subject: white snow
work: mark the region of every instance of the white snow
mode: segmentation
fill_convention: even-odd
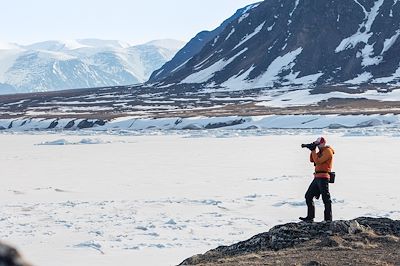
[[[247,81],[246,80],[251,72],[254,70],[255,66],[253,64],[249,69],[244,72],[232,77],[220,85],[223,87],[225,87],[229,89],[239,90],[242,89],[250,89],[251,87],[251,83]]]
[[[365,46],[361,51],[360,57],[361,56],[362,56],[362,60],[361,65],[364,67],[373,65],[377,65],[381,63],[383,59],[383,57],[381,56],[373,56],[374,54],[374,45],[365,44]]]
[[[256,35],[261,31],[265,24],[265,21],[257,27],[255,29],[253,33],[249,34],[248,34],[242,38],[242,40],[231,50],[234,50],[239,47],[241,46],[252,38]]]
[[[361,8],[362,9],[365,16],[365,20],[368,16],[368,13],[364,6],[357,0],[354,0],[354,2],[356,2]]]
[[[50,134],[0,134],[0,159],[5,165],[2,169],[0,232],[0,239],[17,245],[23,255],[35,265],[52,266],[56,260],[58,266],[87,266],[176,265],[189,256],[207,251],[220,245],[228,245],[268,230],[274,225],[290,222],[297,222],[297,217],[305,215],[304,193],[312,179],[313,165],[309,163],[309,151],[300,148],[300,143],[308,143],[323,134],[336,151],[334,168],[338,175],[336,183],[330,186],[333,199],[334,219],[351,219],[361,216],[387,217],[400,220],[400,213],[397,207],[399,201],[397,169],[399,158],[392,151],[400,149],[400,135],[382,136],[386,131],[375,131],[379,135],[368,136],[368,132],[360,129],[341,132],[291,130],[271,131],[264,134],[246,136],[241,129],[227,136],[224,132],[197,131],[180,136],[162,136],[96,135],[99,139],[111,143],[107,145],[86,145],[38,146],[34,144],[51,139],[64,139],[69,142],[76,142],[82,139],[80,135]],[[323,219],[323,204],[320,199],[316,203],[318,221]],[[299,123],[313,123],[313,116]],[[358,153],[354,157],[355,146]]]
[[[390,38],[385,40],[384,42],[384,46],[382,50],[381,55],[382,55],[392,47],[395,43],[400,35],[400,29],[398,30],[397,30],[395,34]]]
[[[65,44],[65,49],[73,50],[75,49],[91,47],[92,46],[90,46],[80,43],[76,40],[67,40],[63,41],[64,46]]]
[[[276,24],[275,21],[272,25],[267,28],[268,31],[271,31],[275,25]]]
[[[159,76],[164,70],[165,69],[160,69],[162,70],[157,70],[156,74],[155,72],[155,77]],[[174,69],[175,70],[178,68]],[[173,72],[173,71],[172,70],[172,72]]]
[[[271,115],[267,116],[233,116],[211,117],[195,117],[185,118],[175,117],[154,119],[148,118],[128,117],[124,117],[112,120],[102,126],[96,125],[95,127],[82,130],[77,130],[77,125],[83,120],[77,120],[67,119],[57,120],[58,123],[50,131],[49,126],[54,123],[54,119],[24,119],[16,120],[6,119],[0,120],[0,127],[7,132],[56,132],[63,130],[66,125],[74,120],[74,125],[69,132],[85,132],[92,134],[103,132],[117,133],[124,131],[134,134],[144,130],[153,130],[157,131],[162,130],[168,132],[177,130],[184,131],[190,129],[208,129],[219,128],[224,130],[257,128],[261,129],[282,128],[294,129],[299,128],[309,129],[322,128],[328,128],[332,125],[336,125],[340,124],[344,127],[352,127],[356,128],[361,126],[389,126],[395,129],[400,128],[400,115]],[[254,99],[250,98],[243,98],[244,101],[249,100],[258,101],[257,105],[271,107],[283,107],[309,105],[317,103],[324,99],[322,95],[310,94],[308,90],[296,90],[275,97],[265,96]],[[348,97],[345,97],[349,94],[336,92],[328,94],[328,97],[337,98],[364,98],[368,97],[373,99],[380,100],[384,97],[387,101],[399,99],[400,90],[382,97],[378,92],[359,94]],[[64,138],[43,142],[42,145],[65,145],[88,144],[106,144],[97,139],[87,138],[78,140],[74,142],[69,142]],[[369,124],[371,121],[379,121],[379,124]],[[168,107],[158,107],[165,110]],[[215,101],[224,99],[214,98]],[[307,123],[310,119],[314,123]],[[8,128],[12,121],[12,128]],[[241,100],[239,97],[234,100]]]
[[[228,35],[225,40],[226,41],[234,34],[235,30],[235,29],[233,26],[232,29],[230,33]]]
[[[288,79],[288,82],[282,84],[285,85],[291,84],[302,85],[310,85],[316,83],[318,80],[324,73],[315,73],[317,74],[313,74],[304,76],[297,78],[298,75],[294,75],[296,76],[292,79],[291,79],[287,77],[284,78]]]
[[[53,40],[49,41],[45,41],[32,44],[23,46],[28,50],[33,50],[40,51],[38,50],[49,51],[73,50],[83,48],[91,48],[95,47],[94,45],[90,44],[85,44],[82,42],[78,40]],[[99,46],[101,45],[96,45]]]
[[[154,40],[144,44],[146,45],[150,45],[163,48],[169,50],[179,51],[182,47],[183,48],[186,43],[186,42],[174,40],[175,39],[162,39],[158,40]],[[127,47],[123,45],[122,45],[122,47]],[[129,46],[131,46],[130,44]]]
[[[6,42],[4,42],[0,41],[0,53],[2,49],[3,50],[11,50],[20,49],[20,48],[17,44]]]
[[[260,3],[256,3],[254,4],[249,5],[243,10],[242,14],[245,14],[252,9],[253,9],[259,6]]]
[[[299,4],[299,1],[301,0],[296,0],[295,3],[295,5],[292,11],[290,12],[289,17],[292,17],[293,14],[297,8]]]
[[[254,81],[254,86],[257,87],[262,87],[269,86],[273,85],[273,82],[278,80],[279,78],[278,74],[285,70],[291,69],[293,66],[293,64],[298,55],[300,55],[303,49],[304,48],[300,47],[295,50],[290,52],[289,52],[282,56],[279,56],[272,61],[265,72],[259,77]]]
[[[377,78],[372,81],[372,83],[386,83],[393,82],[395,80],[400,78],[400,64],[399,66],[395,72],[392,76],[386,77]]]
[[[216,38],[215,36],[212,46],[216,46],[215,45],[218,41],[220,36],[217,36]]]
[[[204,64],[206,64],[209,59],[213,56],[214,56],[214,53],[211,54],[202,61],[194,66],[193,68],[194,70],[198,70],[201,69]]]
[[[363,57],[362,66],[378,65],[382,61],[382,57],[371,57],[373,54],[373,44],[369,44],[369,39],[373,34],[370,30],[377,16],[378,16],[380,7],[384,4],[384,0],[377,0],[374,5],[368,13],[363,5],[356,0],[353,0],[362,8],[365,15],[364,21],[360,24],[358,30],[353,35],[342,40],[340,44],[336,47],[335,52],[338,53],[350,49],[354,48],[358,43],[364,43],[365,46],[359,55]]]
[[[137,83],[146,81],[154,70],[159,69],[162,65],[173,57],[183,44],[179,41],[169,40],[160,40],[137,46],[131,46],[118,41],[88,39],[84,40],[56,41],[49,41],[23,46],[0,45],[0,83],[9,84],[21,92],[54,90],[89,87],[95,87]],[[48,75],[53,77],[49,83]]]
[[[365,73],[360,74],[356,77],[353,79],[347,81],[344,83],[351,84],[359,84],[367,82],[372,78],[373,78],[372,74],[368,72],[363,72]]]
[[[264,102],[258,103],[266,106],[281,107],[296,106],[300,106],[316,104],[324,100],[327,100],[331,98],[356,99],[367,99],[383,101],[398,101],[400,94],[400,90],[394,90],[390,92],[383,93],[376,90],[369,90],[363,93],[355,93],[333,92],[328,93],[324,94],[310,94],[310,89],[299,89],[294,91],[284,92],[276,90],[271,90],[268,95],[262,96],[257,99]]]
[[[52,141],[48,141],[42,142],[36,145],[80,145],[103,144],[107,144],[111,142],[106,142],[100,139],[96,138],[95,139],[89,138],[84,138],[76,142],[71,142],[65,139],[59,139]]]
[[[22,50],[19,48],[14,48],[8,49],[11,47],[2,47],[6,49],[2,50],[0,48],[0,82],[4,83],[5,80],[7,76],[6,73],[10,67],[12,67],[17,59],[19,57]]]
[[[260,87],[272,87],[274,82],[279,80],[278,74],[285,70],[291,69],[297,56],[303,51],[301,47],[282,56],[276,58],[262,75],[254,80],[248,80],[248,77],[255,67],[254,65],[245,71],[244,70],[228,79],[220,85],[224,87],[224,91],[231,91],[242,90]],[[294,73],[292,72],[283,78],[284,82],[282,82],[282,85],[305,85],[303,86],[311,85],[317,82],[318,80],[324,73],[318,73],[304,76],[298,78],[299,72]]]
[[[190,58],[183,63],[171,71],[171,72],[175,72],[181,68],[186,65],[186,63],[192,59],[193,58]]]
[[[392,17],[393,17],[393,7],[400,1],[398,0],[393,0],[393,4],[391,10],[390,8],[390,12],[389,16]]]
[[[199,83],[206,82],[212,78],[215,74],[217,72],[222,70],[228,65],[233,62],[236,58],[248,50],[248,48],[245,48],[242,50],[234,56],[228,59],[222,59],[207,68],[194,73],[190,75],[183,80],[182,79],[181,84],[188,83]]]
[[[247,13],[243,14],[238,20],[238,23],[240,23],[249,16],[249,13]]]

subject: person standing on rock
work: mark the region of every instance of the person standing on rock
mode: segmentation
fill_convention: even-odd
[[[303,144],[302,147],[308,148],[311,152],[310,157],[310,161],[315,165],[314,179],[310,185],[305,195],[306,202],[308,210],[306,217],[300,217],[300,220],[308,222],[313,222],[315,217],[315,207],[313,199],[314,197],[318,199],[321,194],[325,208],[324,213],[324,221],[332,221],[332,205],[331,198],[329,190],[329,183],[331,176],[332,167],[333,163],[333,158],[334,152],[333,148],[327,145],[325,138],[321,137],[317,139],[317,140],[310,144]],[[318,146],[318,152],[315,151]]]

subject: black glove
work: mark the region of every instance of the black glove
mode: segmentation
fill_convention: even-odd
[[[311,144],[310,144],[308,148],[309,148],[310,151],[314,151],[316,149],[317,145],[318,144],[313,143]]]

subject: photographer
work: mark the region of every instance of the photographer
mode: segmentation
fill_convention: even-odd
[[[310,144],[303,144],[302,147],[310,149],[311,152],[310,157],[310,161],[315,165],[314,179],[310,185],[305,195],[306,203],[308,208],[307,217],[300,217],[301,221],[313,222],[315,215],[315,208],[313,199],[314,197],[318,199],[321,194],[325,206],[324,217],[324,221],[332,221],[332,208],[331,199],[329,191],[329,184],[331,176],[331,172],[332,168],[334,151],[331,147],[326,145],[326,141],[323,137],[317,138],[317,140]],[[318,146],[318,152],[315,151]]]

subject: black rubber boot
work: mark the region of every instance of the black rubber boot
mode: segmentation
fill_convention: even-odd
[[[306,198],[307,210],[307,216],[303,218],[305,219],[303,220],[313,220],[315,216],[315,207],[314,203],[313,198],[306,197],[308,198]],[[302,221],[303,219],[301,219]]]
[[[305,222],[311,223],[314,222],[314,219],[309,217],[299,217],[299,219]]]
[[[331,220],[332,222],[332,206],[331,202],[329,202],[325,204],[324,217],[324,221],[330,222]]]

